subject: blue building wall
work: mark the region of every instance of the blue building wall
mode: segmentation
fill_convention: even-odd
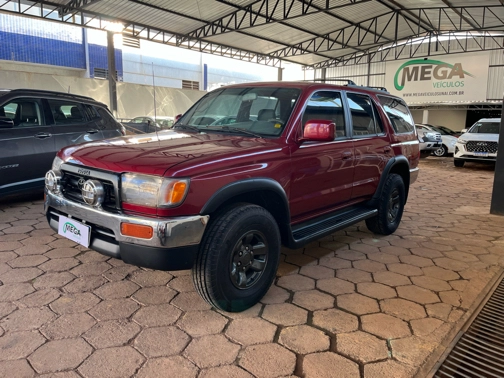
[[[0,59],[5,60],[52,65],[84,69],[86,68],[84,47],[82,43],[76,43],[35,36],[11,33],[0,31]]]
[[[108,69],[108,62],[107,47],[105,46],[93,44],[88,44],[89,57],[90,73],[90,77],[94,77],[93,73],[95,68]],[[115,49],[115,62],[118,75],[118,80],[121,81],[123,80],[123,68],[122,49]]]
[[[86,69],[85,43],[85,34],[82,28],[44,21],[8,15],[0,14],[0,60],[4,60],[51,65],[71,68]],[[94,68],[108,69],[107,47],[96,44],[88,44],[90,76],[93,77]],[[116,48],[115,55],[119,81],[123,78],[122,50]]]

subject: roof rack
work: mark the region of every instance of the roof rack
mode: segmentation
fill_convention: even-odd
[[[96,100],[91,97],[82,95],[80,95],[69,93],[55,91],[45,90],[34,89],[24,88],[19,88],[17,89],[12,89],[11,92],[22,91],[39,93],[43,94],[56,95],[54,96],[68,97],[79,98],[89,100],[96,102]]]
[[[326,83],[331,81],[346,82],[346,86],[351,86],[364,88],[377,90],[389,93],[387,89],[385,87],[373,86],[357,85],[353,80],[340,78],[316,78],[318,79],[311,80],[307,80],[305,81],[310,81]]]
[[[346,82],[347,84],[345,85],[352,85],[357,86],[357,84],[353,81],[349,79],[332,78],[328,78],[322,79],[324,78],[317,78],[319,79],[310,80],[306,80],[309,81],[320,82],[325,83],[333,81],[342,82]]]

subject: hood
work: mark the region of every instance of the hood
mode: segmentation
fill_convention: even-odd
[[[278,140],[274,140],[218,134],[192,134],[169,130],[156,133],[129,136],[71,146],[62,149],[58,155],[66,162],[97,168],[118,173],[127,172],[132,172],[162,176],[170,168],[181,163],[196,159],[210,160],[214,157],[232,153],[243,152],[271,147],[278,146]]]
[[[457,142],[458,138],[454,137],[455,136],[445,135],[441,135],[441,140],[442,138],[443,143],[448,144],[453,144],[453,145]]]
[[[499,134],[481,133],[463,133],[459,138],[459,140],[468,141],[485,141],[498,142],[499,138]]]

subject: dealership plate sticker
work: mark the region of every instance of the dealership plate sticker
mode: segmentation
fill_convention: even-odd
[[[475,156],[488,157],[488,152],[474,152],[474,154]]]
[[[90,239],[90,227],[83,224],[74,220],[60,215],[59,217],[58,234],[63,236],[85,247],[89,247]]]

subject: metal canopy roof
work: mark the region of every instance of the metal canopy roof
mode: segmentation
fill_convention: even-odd
[[[279,66],[281,60],[314,67],[324,67],[336,65],[347,59],[373,54],[377,51],[397,46],[398,42],[446,34],[455,36],[459,33],[479,32],[473,36],[494,38],[497,31],[501,40],[504,30],[504,0],[265,0],[52,0],[48,1],[10,0],[0,0],[0,11],[15,13],[94,28],[107,29],[111,27],[111,22],[119,23],[124,35],[254,62],[268,65]]]

